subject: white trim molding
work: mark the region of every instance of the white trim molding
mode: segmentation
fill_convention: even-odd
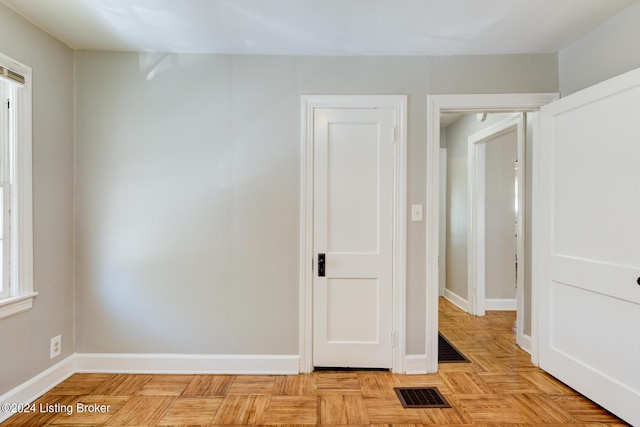
[[[301,101],[300,212],[299,283],[299,338],[300,372],[307,373],[313,371],[313,291],[313,163],[313,124],[314,108],[391,108],[395,109],[396,135],[394,162],[393,250],[393,312],[392,326],[396,338],[392,349],[393,353],[392,372],[397,373],[405,373],[406,331],[406,247],[407,221],[406,217],[407,187],[407,95],[301,95]]]
[[[4,299],[0,305],[0,319],[14,315],[31,308],[37,294],[34,290],[33,279],[33,246],[32,151],[32,68],[0,53],[0,66],[14,71],[23,76],[25,80],[24,84],[10,84],[7,89],[10,93],[11,98],[17,100],[16,105],[9,110],[9,120],[15,128],[15,141],[9,142],[15,145],[12,149],[12,155],[11,162],[13,170],[11,178],[11,240],[10,244],[11,258],[11,287],[9,291],[9,298]]]
[[[7,410],[5,405],[9,404],[9,410],[12,404],[24,404],[32,402],[45,393],[52,389],[75,373],[75,362],[76,354],[70,356],[27,381],[4,394],[0,398],[0,423],[15,414],[15,411]]]
[[[426,223],[426,328],[426,371],[430,373],[437,372],[438,304],[439,291],[438,286],[439,271],[438,266],[439,242],[439,180],[440,114],[447,112],[462,112],[466,113],[489,112],[524,112],[537,111],[540,107],[553,101],[560,96],[556,93],[523,93],[521,94],[467,94],[445,95],[427,95],[427,102],[426,199],[426,217],[431,219]],[[532,310],[532,340],[535,348],[536,341],[537,321],[536,305]],[[535,301],[537,295],[535,286],[532,290],[532,299]],[[537,358],[534,351],[533,359]]]
[[[418,355],[407,355],[405,364],[406,374],[409,375],[413,375],[426,374],[426,354],[420,354]]]
[[[30,293],[0,300],[0,319],[6,318],[30,309],[32,308],[34,298],[39,294],[36,292],[30,292]]]
[[[521,343],[520,345],[521,349],[530,354],[531,356],[532,352],[532,340],[531,336],[524,334],[523,334],[522,338],[523,338]]]
[[[459,308],[466,312],[468,312],[469,305],[468,300],[463,298],[449,289],[445,289],[444,294],[444,298]]]

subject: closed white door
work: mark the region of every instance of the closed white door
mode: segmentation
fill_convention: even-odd
[[[392,257],[394,130],[394,110],[390,108],[368,109],[319,108],[314,111],[314,148],[314,315],[313,362],[315,367],[347,367],[392,368]]]
[[[538,152],[535,180],[537,193],[535,235],[540,237],[533,254],[539,258],[534,271],[539,289],[539,362],[541,367],[578,391],[633,425],[640,426],[640,127],[638,123],[638,107],[640,103],[640,69],[618,77],[557,101],[541,109],[541,139]]]

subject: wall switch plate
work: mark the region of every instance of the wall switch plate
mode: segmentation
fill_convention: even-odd
[[[50,359],[52,359],[55,357],[59,356],[61,353],[61,335],[59,335],[52,338],[51,337],[50,350]]]
[[[418,222],[423,221],[423,211],[422,206],[421,204],[417,204],[415,205],[411,205],[411,218],[412,222]]]

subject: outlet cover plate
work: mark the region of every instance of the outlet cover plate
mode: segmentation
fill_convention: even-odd
[[[59,335],[52,338],[51,337],[50,350],[50,359],[52,359],[55,357],[59,356],[61,353],[61,335]]]

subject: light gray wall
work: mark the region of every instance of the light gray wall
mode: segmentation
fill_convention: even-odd
[[[73,208],[74,80],[74,59],[72,50],[23,19],[0,3],[0,52],[1,52],[33,68],[33,219],[34,243],[34,288],[39,293],[31,310],[0,321],[0,395],[31,378],[74,352],[73,315]],[[62,334],[62,356],[49,360],[50,337]]]
[[[515,285],[516,277],[515,259],[516,251],[516,213],[514,208],[515,204],[515,163],[517,159],[517,134],[516,129],[488,140],[485,144],[485,270],[486,277],[485,294],[486,299],[516,299],[516,289]]]
[[[636,68],[640,67],[640,6],[640,2],[632,5],[610,19],[577,41],[572,45],[560,52],[559,57],[560,90],[564,96]]]
[[[523,92],[523,82],[530,92],[550,92],[558,78],[558,60],[556,54],[536,55],[524,55],[472,56],[436,56],[427,58],[427,89],[429,94],[451,94],[462,93],[466,94]]]
[[[465,114],[458,120],[448,127],[446,132],[447,164],[447,245],[446,264],[447,262],[446,288],[463,299],[468,299],[467,278],[468,271],[467,266],[468,212],[468,137],[481,130],[506,118],[510,114],[489,114],[484,122],[479,122],[476,118],[476,114]]]
[[[206,55],[173,55],[77,52],[77,207],[76,218],[77,348],[81,352],[298,354],[298,241],[300,94],[408,94],[409,153],[408,204],[425,202],[426,93],[439,87],[429,83],[430,68],[438,72],[460,62],[460,58],[439,58],[431,68],[427,57],[291,57]],[[495,70],[488,74],[459,69],[451,83],[443,74],[435,79],[448,92],[481,92],[486,88],[498,92],[552,92],[558,90],[556,54],[463,58],[465,66]],[[407,302],[408,354],[424,353],[425,295],[425,222],[408,223]]]
[[[246,57],[78,52],[77,83],[77,335],[79,352],[152,353],[297,354],[297,274],[298,174],[297,85],[294,60],[284,57]]]

